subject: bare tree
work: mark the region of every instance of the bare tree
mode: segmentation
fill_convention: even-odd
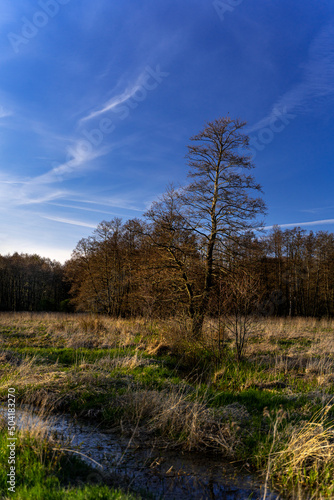
[[[247,123],[228,117],[224,117],[208,123],[200,133],[191,138],[192,144],[188,146],[187,160],[190,168],[189,175],[191,181],[188,186],[173,193],[173,216],[184,232],[196,234],[201,243],[201,252],[204,270],[202,283],[199,294],[193,299],[192,330],[193,335],[196,339],[201,336],[204,318],[207,311],[210,294],[213,286],[215,253],[216,246],[219,240],[221,248],[228,248],[230,239],[246,231],[261,225],[256,219],[257,215],[264,213],[265,207],[263,200],[259,197],[253,197],[252,193],[261,192],[261,187],[248,172],[253,166],[251,159],[247,152],[250,138],[241,131]],[[153,204],[147,216],[157,224],[162,224],[171,205],[166,205],[166,198]],[[168,253],[172,250],[167,248]]]
[[[203,268],[196,233],[185,226],[184,216],[182,213],[182,201],[180,197],[180,192],[170,185],[165,194],[161,197],[159,201],[153,203],[146,215],[153,223],[146,230],[146,235],[151,243],[159,252],[159,258],[155,260],[155,266],[165,281],[165,289],[172,289],[176,298],[182,302],[184,298],[187,302],[188,315],[193,319],[196,313],[197,303],[201,294],[198,286],[199,276],[203,275]]]
[[[259,327],[259,316],[255,314],[261,302],[262,294],[259,279],[243,269],[239,269],[229,276],[225,284],[226,288],[225,295],[225,306],[224,325],[227,331],[231,333],[235,341],[236,356],[238,362],[243,358],[250,335],[258,333]]]
[[[130,273],[129,268],[130,260],[125,245],[124,234],[125,230],[120,218],[115,218],[111,221],[102,221],[95,230],[93,236],[80,240],[72,255],[72,259],[67,263],[67,277],[72,283],[71,293],[75,296],[74,300],[79,310],[91,310],[95,312],[102,312],[111,316],[120,316],[129,290]]]

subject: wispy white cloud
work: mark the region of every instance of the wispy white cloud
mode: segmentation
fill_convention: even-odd
[[[308,59],[303,68],[303,76],[301,81],[281,96],[274,104],[270,113],[265,117],[252,126],[247,129],[247,133],[253,132],[269,125],[276,119],[277,111],[282,112],[307,113],[314,109],[315,106],[319,106],[319,101],[334,96],[334,26],[331,24],[325,26],[321,31],[314,39],[310,46]]]
[[[91,147],[87,150],[82,141],[78,140],[74,145],[67,148],[67,156],[68,160],[61,164],[55,166],[46,173],[32,179],[30,183],[33,184],[47,184],[64,181],[67,177],[72,177],[81,173],[80,168],[93,160],[105,155],[109,152],[110,148],[106,147],[98,149]]]
[[[326,224],[334,224],[334,219],[323,219],[325,220],[320,220],[305,222],[288,223],[280,224],[275,224],[275,226],[279,226],[280,228],[284,228],[304,226],[310,226]],[[262,229],[267,230],[273,229],[274,225],[269,225],[271,226],[266,226]]]
[[[25,193],[23,189],[21,192],[21,197],[17,200],[16,204],[17,206],[28,205],[37,205],[47,203],[53,200],[65,197],[66,191],[57,190],[48,192],[44,194],[27,192]]]
[[[8,211],[16,207],[19,207],[33,205],[37,205],[52,201],[64,197],[66,194],[66,190],[48,188],[40,189],[42,187],[31,184],[31,180],[22,179],[0,178],[0,209]]]
[[[307,209],[300,209],[300,212],[306,213],[310,213],[314,214],[323,212],[326,210],[332,210],[334,207],[333,205],[329,206],[326,206],[313,208]]]
[[[96,213],[100,213],[108,215],[113,215],[120,216],[121,214],[113,212],[111,212],[107,210],[98,209],[90,207],[85,207],[77,205],[62,203],[56,203],[50,202],[49,205],[55,206],[63,208],[69,208],[74,210],[92,212]]]
[[[80,122],[88,121],[89,120],[95,118],[100,115],[113,109],[119,105],[129,100],[141,87],[143,83],[143,79],[146,72],[142,72],[136,79],[132,84],[128,85],[126,89],[122,92],[115,96],[105,103],[98,109],[92,112],[86,116],[81,119]]]
[[[53,216],[51,216],[41,215],[42,218],[53,221],[61,223],[67,224],[84,227],[91,228],[96,228],[96,225],[89,223],[86,222],[69,219]]]
[[[109,207],[115,207],[123,209],[136,211],[139,212],[143,212],[143,209],[138,208],[133,202],[135,196],[125,195],[123,196],[117,196],[111,195],[107,197],[101,197],[94,199],[93,198],[87,199],[83,199],[81,198],[69,200],[70,201],[74,201],[88,204],[89,205],[97,205]]]

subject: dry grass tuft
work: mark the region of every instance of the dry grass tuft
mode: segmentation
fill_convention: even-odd
[[[104,357],[96,361],[93,366],[93,369],[100,368],[104,370],[111,370],[119,368],[127,368],[132,369],[143,366],[155,365],[159,363],[155,360],[142,357],[136,352],[134,355],[118,356],[113,357],[109,356]]]
[[[178,446],[189,451],[195,450],[212,449],[223,451],[226,456],[235,457],[237,448],[240,447],[241,440],[238,434],[240,430],[236,423],[226,419],[200,401],[190,401],[182,390],[162,391],[150,391],[146,390],[123,395],[118,398],[118,404],[127,409],[124,424],[130,423],[134,424],[144,420],[149,422],[148,430],[152,433],[158,433],[168,445]]]
[[[329,375],[333,373],[334,369],[334,360],[330,358],[321,356],[323,357],[313,357],[309,359],[307,363],[305,368],[305,372],[308,373],[320,375]]]
[[[34,440],[34,449],[35,455],[42,457],[45,453],[46,446],[60,448],[60,444],[65,442],[63,438],[59,435],[57,435],[57,439],[50,430],[52,427],[52,422],[53,418],[46,406],[46,399],[44,402],[37,410],[35,407],[30,407],[24,406],[24,413],[20,414],[20,407],[18,407],[18,411],[19,417],[17,421],[17,438]],[[6,418],[1,415],[1,431],[7,428]],[[60,438],[61,443],[58,442]]]
[[[26,355],[17,366],[15,365],[6,370],[6,375],[2,379],[0,386],[0,390],[12,386],[19,388],[25,388],[30,385],[42,384],[47,386],[49,384],[58,377],[63,375],[57,363],[50,365],[42,365],[38,363],[38,357]]]
[[[287,484],[293,488],[298,484],[299,494],[305,488],[311,489],[314,493],[314,498],[321,498],[324,493],[326,498],[333,498],[334,492],[334,485],[332,481],[334,470],[334,423],[328,418],[328,414],[332,408],[332,405],[327,405],[309,422],[303,422],[298,426],[291,426],[286,427],[283,433],[278,437],[276,447],[284,449],[274,452],[271,467],[273,475],[283,483]]]
[[[162,342],[160,342],[155,345],[150,346],[147,350],[147,353],[150,355],[161,356],[161,355],[170,354],[172,350],[170,345],[167,344]]]

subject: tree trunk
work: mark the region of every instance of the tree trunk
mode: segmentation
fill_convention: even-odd
[[[204,320],[205,315],[204,312],[205,309],[201,307],[195,312],[192,318],[192,336],[194,340],[198,340],[201,339]]]

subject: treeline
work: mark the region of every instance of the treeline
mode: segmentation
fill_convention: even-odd
[[[271,300],[270,313],[278,315],[323,317],[327,316],[332,317],[334,313],[334,234],[322,231],[316,232],[307,232],[298,228],[282,230],[276,227],[269,236],[258,243],[258,247],[264,254],[261,260],[261,280],[265,289]]]
[[[32,255],[15,253],[12,255],[0,256],[0,311],[52,311],[69,310],[69,285],[64,279],[64,268],[60,263],[43,258],[36,254]]]
[[[65,265],[65,274],[71,286],[71,296],[77,310],[94,312],[123,317],[141,315],[162,316],[189,313],[189,291],[186,285],[191,284],[194,299],[200,292],[204,274],[203,256],[201,250],[201,239],[195,234],[180,230],[178,234],[163,234],[163,228],[137,220],[130,220],[123,224],[119,218],[109,222],[102,222],[92,236],[79,242],[70,261]],[[256,294],[258,299],[253,311],[262,315],[291,316],[334,316],[334,235],[326,232],[309,233],[299,228],[282,230],[276,227],[266,236],[249,233],[220,243],[216,250],[213,282],[207,314],[217,315],[229,312],[231,289],[243,277],[248,276],[249,289],[245,293]],[[225,250],[220,254],[221,246]]]
[[[111,316],[132,317],[139,315],[164,317],[169,315],[189,313],[189,298],[186,283],[181,274],[178,261],[192,286],[194,297],[200,290],[204,275],[201,241],[196,234],[181,233],[173,235],[174,252],[178,249],[178,253],[172,255],[170,251],[171,242],[168,233],[163,237],[162,228],[137,220],[129,220],[123,224],[119,218],[108,222],[102,222],[90,237],[81,240],[74,251],[71,259],[64,265],[36,255],[18,254],[0,256],[0,311],[81,311],[107,314]],[[262,315],[334,317],[334,234],[321,231],[314,233],[297,228],[282,230],[276,226],[268,235],[256,235],[250,232],[240,237],[231,238],[224,248],[224,259],[219,254],[219,246],[215,257],[214,281],[207,313],[214,316],[228,312],[229,304],[228,297],[233,281],[230,276],[249,275],[257,288],[258,303],[254,311]]]

